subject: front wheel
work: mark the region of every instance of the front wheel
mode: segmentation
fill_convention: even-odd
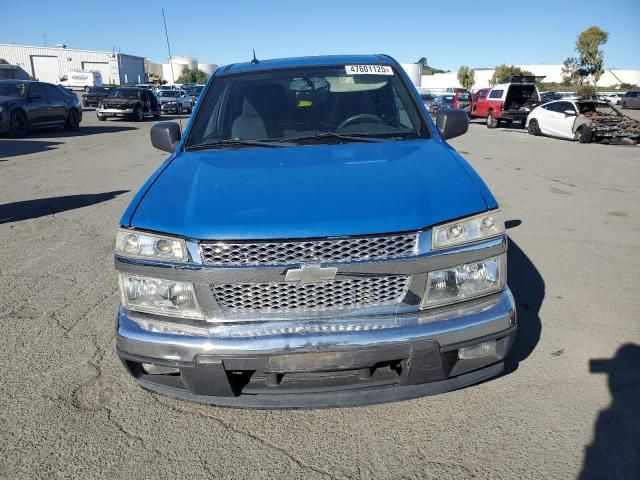
[[[137,122],[142,122],[144,119],[144,113],[141,107],[136,107],[133,114],[133,120]]]
[[[183,105],[179,104],[177,109],[177,113],[178,115],[182,115],[182,106]]]
[[[14,138],[21,138],[27,135],[28,127],[28,121],[26,115],[21,111],[18,110],[11,113],[9,125],[8,136]]]
[[[158,105],[158,107],[154,115],[155,120],[156,119],[160,119],[161,117],[161,109]]]
[[[528,133],[535,136],[539,136],[541,133],[537,120],[533,119],[532,118],[529,122],[528,127]]]
[[[487,117],[486,124],[488,128],[493,129],[497,127],[498,125],[498,121],[494,116],[492,112],[490,112]]]
[[[591,143],[593,139],[593,130],[589,127],[585,125],[581,125],[576,131],[573,137],[580,142],[578,143]]]

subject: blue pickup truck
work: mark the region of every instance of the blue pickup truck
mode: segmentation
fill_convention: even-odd
[[[498,205],[482,179],[445,140],[467,132],[468,116],[462,110],[442,109],[433,122],[400,64],[386,55],[309,57],[247,62],[220,67],[210,79],[184,133],[175,122],[158,122],[151,128],[152,145],[171,154],[140,189],[122,217],[116,239],[115,262],[122,299],[117,315],[117,352],[128,371],[144,389],[186,400],[228,406],[266,408],[310,408],[378,403],[443,392],[479,382],[500,373],[516,332],[515,303],[506,284],[507,239]]]

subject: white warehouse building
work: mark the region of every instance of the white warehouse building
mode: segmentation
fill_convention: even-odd
[[[640,85],[640,70],[631,70],[613,69],[605,68],[601,77],[597,83],[600,88],[614,88],[618,85],[624,83]],[[422,75],[419,83],[415,85],[424,91],[432,89],[435,91],[439,91],[443,89],[455,87],[461,87],[457,78],[457,71],[438,73],[431,75]],[[563,65],[533,64],[516,65],[523,70],[532,72],[535,76],[544,77],[541,83],[550,82],[562,83],[562,71]],[[493,68],[480,68],[475,70],[475,83],[472,90],[489,87],[494,70]]]
[[[0,59],[4,59],[7,63],[16,66],[31,78],[52,83],[58,83],[60,78],[72,70],[87,70],[101,72],[103,83],[125,85],[146,82],[146,77],[143,57],[113,52],[95,51],[66,48],[66,46],[50,47],[27,46],[7,44],[0,44]]]

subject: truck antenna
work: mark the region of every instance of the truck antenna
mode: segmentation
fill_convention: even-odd
[[[255,49],[253,49],[253,59],[251,60],[251,64],[258,64],[259,62],[260,61],[256,58]]]
[[[173,68],[172,58],[171,54],[170,45],[166,23],[166,19],[164,9],[162,9],[162,13],[165,33],[169,57],[169,61],[174,88],[175,86],[175,78]],[[180,130],[182,133],[182,125],[181,121],[182,119],[182,115],[181,110],[178,115]]]

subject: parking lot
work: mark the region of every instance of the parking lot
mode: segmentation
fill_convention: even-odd
[[[58,130],[33,133],[23,140],[0,138],[0,312],[3,330],[0,340],[0,434],[0,478],[301,478],[504,478],[640,478],[640,276],[640,147],[583,144],[533,136],[520,129],[490,129],[475,121],[467,134],[450,142],[487,182],[504,210],[510,240],[509,281],[519,308],[519,333],[504,375],[478,385],[433,397],[369,407],[307,411],[266,411],[223,409],[181,402],[144,392],[127,376],[114,351],[114,316],[119,299],[112,257],[114,236],[120,215],[141,184],[166,156],[148,142],[152,120],[139,123],[117,120],[98,122],[92,109],[88,109],[78,132]],[[639,119],[640,112],[624,111]]]

